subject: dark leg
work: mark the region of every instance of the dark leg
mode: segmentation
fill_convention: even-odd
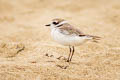
[[[71,53],[72,49],[71,51],[71,46],[69,46],[70,53],[69,54],[67,61],[68,63],[70,60],[69,61]]]
[[[72,52],[71,57],[69,61],[71,61],[75,50],[73,45],[72,47]]]

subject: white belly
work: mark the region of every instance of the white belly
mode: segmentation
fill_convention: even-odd
[[[61,31],[60,33],[58,29],[52,29],[51,34],[52,38],[57,42],[63,45],[68,46],[78,46],[86,42],[87,41],[89,40],[85,37],[81,37],[74,35],[67,35],[61,33]]]

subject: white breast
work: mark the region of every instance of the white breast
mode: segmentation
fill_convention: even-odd
[[[89,40],[85,37],[81,37],[74,35],[66,35],[60,32],[59,29],[53,28],[51,32],[51,35],[54,40],[59,43],[63,45],[67,46],[71,45],[69,46],[78,46],[82,44],[87,41]]]

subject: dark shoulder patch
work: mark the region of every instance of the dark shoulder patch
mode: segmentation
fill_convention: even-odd
[[[81,37],[85,36],[87,35],[78,35]]]

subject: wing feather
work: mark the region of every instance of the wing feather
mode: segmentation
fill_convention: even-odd
[[[78,29],[75,28],[71,25],[67,23],[65,24],[64,24],[60,27],[59,28],[61,32],[62,33],[66,35],[74,35],[82,37],[83,36],[84,37],[85,36],[93,40],[93,42],[98,42],[98,39],[99,41],[101,37],[91,35],[85,34]]]
[[[80,30],[76,29],[71,25],[66,23],[67,24],[64,24],[60,27],[59,28],[61,32],[62,33],[67,35],[71,35],[74,34],[78,36],[84,36],[86,34],[83,34]]]

